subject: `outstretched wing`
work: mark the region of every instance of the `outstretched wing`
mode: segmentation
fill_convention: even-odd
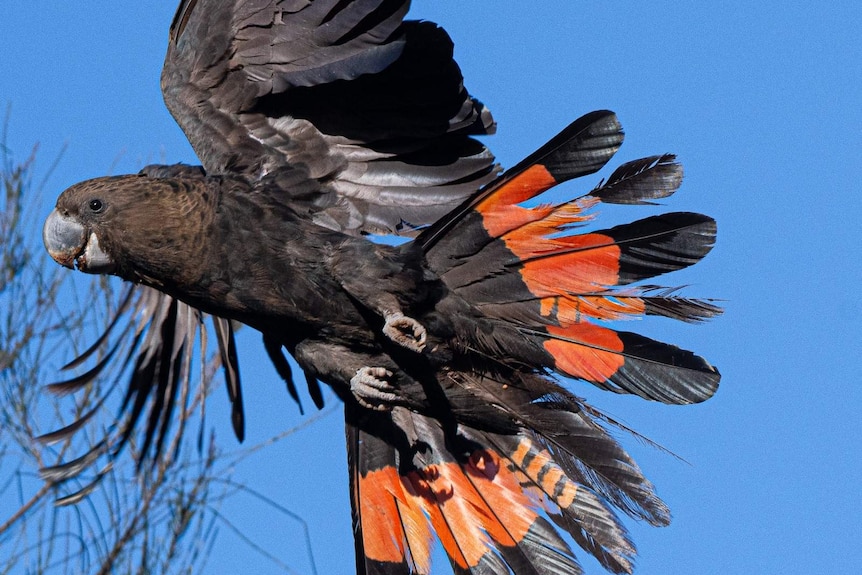
[[[280,189],[299,212],[304,208],[319,224],[353,233],[407,233],[440,217],[495,176],[494,156],[470,135],[493,133],[494,123],[486,108],[466,92],[448,35],[433,23],[403,21],[409,0],[256,0],[182,0],[174,18],[161,82],[166,102],[209,173],[234,173],[274,180],[268,189]],[[206,322],[199,312],[154,289],[138,286],[125,301],[105,335],[70,367],[100,358],[85,374],[52,387],[59,393],[73,392],[99,375],[132,369],[119,427],[87,456],[88,461],[104,451],[115,453],[126,444],[137,424],[144,421],[145,458],[159,456],[179,389],[187,387],[195,337],[206,339]],[[233,410],[232,418],[237,437],[243,437],[242,395],[230,321],[211,318]],[[147,166],[143,172],[150,176],[191,178],[204,176],[197,167],[179,166]],[[84,420],[44,438],[49,442],[75,432]],[[318,406],[323,400],[313,380],[309,391]],[[63,466],[56,477],[69,477],[80,468]],[[270,356],[281,356],[281,350],[269,341]],[[280,369],[291,391],[294,383],[285,369]],[[307,185],[283,185],[302,179]]]
[[[183,0],[174,18],[161,84],[167,105],[187,136],[208,173],[242,173],[253,179],[276,177],[280,168],[302,169],[322,184],[312,191],[294,194],[285,188],[285,199],[307,211],[320,225],[353,233],[406,233],[441,217],[494,176],[494,158],[472,135],[491,133],[495,126],[488,110],[466,92],[460,70],[452,57],[452,43],[446,32],[433,23],[402,20],[411,3],[407,0],[271,0],[267,1]]]

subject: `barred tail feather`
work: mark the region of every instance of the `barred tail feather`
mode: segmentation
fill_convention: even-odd
[[[361,411],[348,403],[347,435],[358,564],[362,575],[392,575],[423,574],[431,572],[431,544],[435,535],[456,572],[470,575],[523,574],[561,575],[583,572],[573,551],[557,531],[557,527],[569,533],[578,544],[614,573],[630,573],[636,549],[613,507],[660,526],[669,522],[668,512],[636,465],[615,440],[572,400],[561,397],[555,402],[533,405],[535,429],[523,428],[516,434],[498,434],[462,425],[452,431],[436,420],[400,407],[388,413]],[[395,432],[398,442],[380,440],[380,431]]]
[[[427,575],[431,569],[431,547],[433,540],[432,532],[420,506],[416,506],[405,490],[403,479],[400,474],[396,447],[380,438],[379,430],[384,427],[393,432],[391,419],[380,415],[370,418],[349,402],[345,407],[347,419],[346,429],[356,560],[358,575],[395,575],[408,574]],[[401,435],[396,431],[395,437]]]

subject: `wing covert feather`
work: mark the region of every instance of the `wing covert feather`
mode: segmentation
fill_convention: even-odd
[[[488,110],[465,90],[460,69],[452,58],[452,40],[436,23],[403,21],[411,2],[404,0],[233,1],[187,0],[180,5],[171,27],[170,42],[162,75],[162,88],[167,106],[187,136],[208,174],[240,173],[254,180],[285,169],[300,169],[319,182],[315,222],[351,233],[405,233],[434,221],[495,176],[494,156],[470,135],[493,133],[494,123]]]

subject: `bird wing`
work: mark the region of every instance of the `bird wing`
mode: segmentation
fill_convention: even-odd
[[[495,175],[494,159],[486,147],[469,136],[492,133],[495,126],[488,110],[465,90],[460,70],[452,57],[453,43],[444,30],[429,22],[403,21],[410,4],[408,0],[266,0],[260,1],[182,0],[174,17],[162,78],[164,100],[209,174],[240,173],[252,179],[275,178],[281,169],[300,170],[321,183],[312,193],[294,194],[285,188],[285,200],[297,204],[321,225],[351,233],[407,233],[444,215]]]
[[[448,35],[434,23],[403,21],[409,0],[315,0],[181,0],[172,24],[161,84],[166,104],[187,136],[208,174],[230,173],[267,181],[261,187],[279,193],[321,225],[351,233],[407,233],[444,215],[496,175],[493,155],[470,135],[493,133],[494,123],[488,110],[466,92]],[[51,386],[57,393],[71,393],[101,374],[130,369],[130,380],[122,411],[126,418],[108,440],[87,453],[88,460],[108,451],[116,454],[126,445],[138,423],[145,421],[144,439],[148,448],[142,460],[159,456],[179,392],[190,385],[190,365],[196,337],[207,340],[207,324],[211,324],[232,405],[232,423],[238,439],[244,437],[243,402],[231,321],[203,313],[153,288],[137,286],[117,310],[110,326],[93,347],[68,366],[75,367],[94,357],[105,357],[84,374]],[[152,177],[203,178],[199,168],[177,165],[145,167],[141,172]],[[42,438],[52,442],[75,432],[84,420]],[[315,382],[309,381],[311,395],[318,406],[323,402]],[[80,468],[62,465],[56,476],[69,477]],[[280,347],[269,342],[270,357],[281,355]],[[294,381],[281,370],[290,390]]]

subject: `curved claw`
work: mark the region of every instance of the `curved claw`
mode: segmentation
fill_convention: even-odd
[[[385,324],[382,331],[389,338],[394,342],[414,352],[421,353],[425,347],[426,343],[426,329],[416,320],[406,316],[401,313],[393,313],[385,316]]]
[[[350,379],[350,389],[359,404],[365,408],[377,411],[388,411],[392,409],[392,404],[399,400],[398,395],[394,392],[395,388],[384,379],[393,375],[389,370],[381,367],[371,367],[367,366],[357,370],[356,374]]]

